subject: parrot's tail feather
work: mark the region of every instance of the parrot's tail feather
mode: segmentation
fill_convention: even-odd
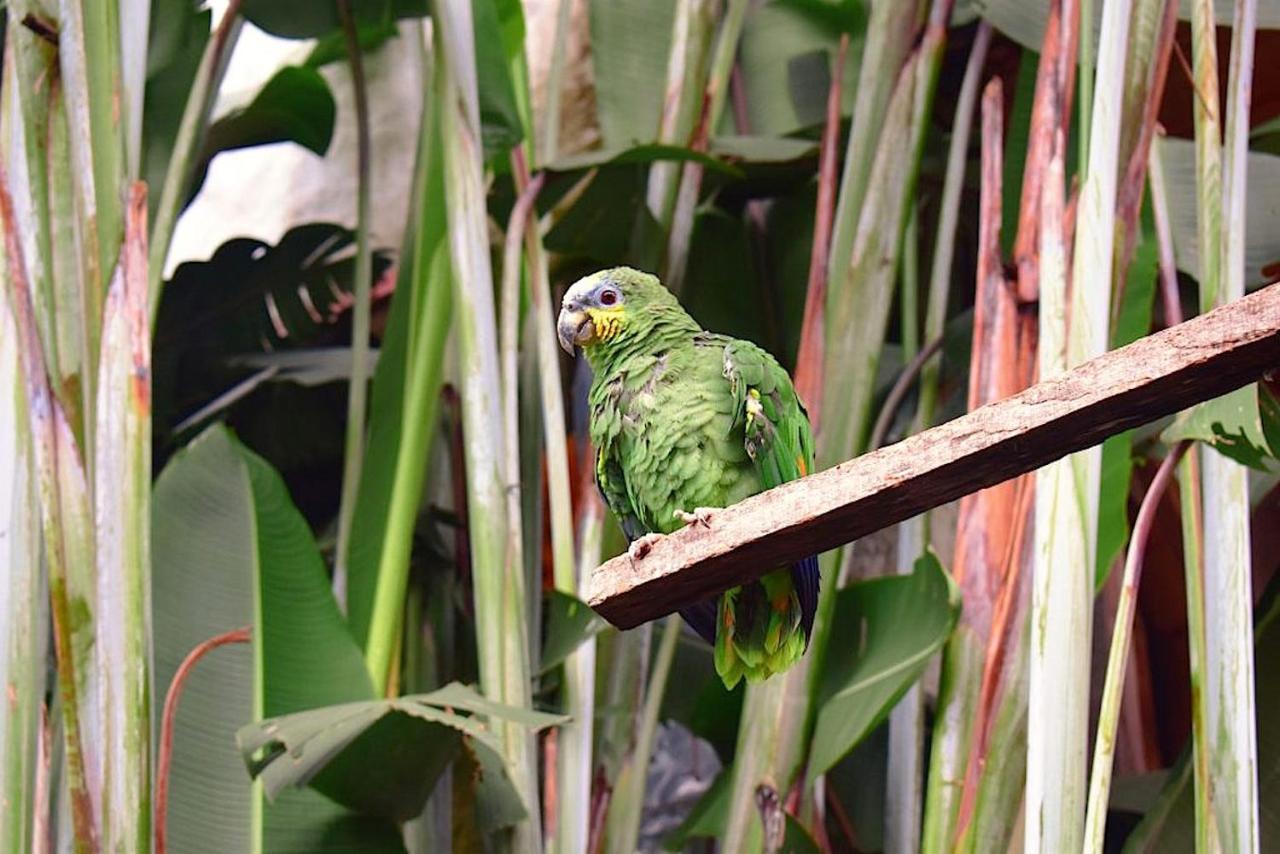
[[[742,677],[751,682],[760,681],[785,670],[798,661],[804,654],[816,604],[817,570],[816,560],[809,559],[791,570],[779,570],[763,576],[760,580],[726,592],[720,598],[716,623],[715,656],[716,669],[727,687],[731,688]]]
[[[714,647],[716,635],[717,598],[711,597],[679,610],[680,615],[695,632]]]
[[[820,576],[817,556],[809,556],[792,566],[791,575],[801,610],[801,623],[806,643],[811,634],[818,602],[820,582]]]

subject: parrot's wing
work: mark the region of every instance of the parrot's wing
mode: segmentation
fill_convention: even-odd
[[[592,391],[591,406],[591,439],[596,448],[595,465],[596,483],[605,504],[615,516],[629,541],[634,541],[648,532],[635,505],[620,454],[619,440],[621,435],[624,386],[618,379]]]
[[[724,353],[724,376],[735,399],[737,423],[743,426],[746,449],[766,489],[803,477],[813,470],[814,446],[808,418],[788,374],[767,351],[747,341],[727,338]],[[793,565],[791,572],[802,613],[802,624],[807,638],[810,632],[817,604],[819,577],[816,556],[810,556]]]

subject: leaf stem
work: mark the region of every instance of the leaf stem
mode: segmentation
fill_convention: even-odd
[[[347,572],[347,555],[356,507],[364,455],[369,368],[370,299],[372,268],[369,244],[371,148],[369,112],[361,49],[350,0],[336,0],[344,31],[354,91],[357,132],[357,209],[351,373],[349,387],[343,476],[338,518],[338,527],[335,554],[335,589],[344,591]],[[345,597],[340,595],[339,604],[344,605]]]

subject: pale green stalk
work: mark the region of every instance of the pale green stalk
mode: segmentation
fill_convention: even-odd
[[[126,210],[125,237],[119,265],[108,294],[103,321],[95,447],[97,451],[93,488],[96,571],[95,666],[101,681],[102,739],[97,748],[101,753],[102,771],[101,840],[104,850],[146,850],[151,842],[151,591],[150,540],[151,442],[150,336],[147,314],[146,185],[133,185]]]
[[[979,24],[967,64],[955,111],[939,208],[938,223],[931,262],[924,340],[929,341],[942,334],[951,286],[951,275],[960,205],[968,159],[969,142],[981,76],[992,37],[992,26],[984,20]],[[921,370],[919,411],[925,414],[927,425],[936,405],[940,360],[932,360]]]
[[[1246,467],[1218,453],[1205,453],[1202,458],[1206,667],[1204,677],[1212,817],[1213,845],[1220,850],[1243,852],[1260,850],[1257,735],[1255,719],[1249,492]],[[1202,230],[1203,239],[1218,241],[1219,251],[1216,282],[1206,271],[1201,281],[1201,306],[1203,311],[1245,296],[1244,233],[1250,98],[1257,10],[1256,0],[1236,0],[1227,103],[1226,143],[1222,176],[1221,213],[1217,235]],[[1217,143],[1217,134],[1202,144],[1201,136],[1217,123],[1196,121],[1197,151]],[[1202,172],[1200,178],[1205,184],[1217,184],[1214,174]],[[1201,79],[1200,51],[1197,43],[1197,79]]]
[[[584,641],[565,661],[563,670],[565,703],[563,711],[572,718],[559,729],[557,740],[557,793],[559,798],[556,831],[551,850],[568,854],[586,851],[589,839],[591,784],[594,767],[592,747],[594,732],[595,702],[596,638],[592,637]],[[592,496],[585,501],[578,525],[579,543],[577,562],[579,579],[583,580],[599,565],[602,554],[604,516],[602,504]]]
[[[509,525],[520,521],[508,519],[503,492],[503,468],[498,454],[503,446],[492,277],[487,236],[487,218],[482,171],[482,152],[471,8],[466,0],[443,0],[434,7],[436,54],[435,91],[442,104],[440,132],[444,142],[445,186],[449,227],[448,236],[456,293],[456,327],[462,376],[461,389],[468,496],[468,528],[470,537],[481,686],[490,699],[523,708],[531,706],[524,581],[521,572],[508,573],[502,558]],[[513,844],[519,850],[540,850],[538,782],[534,738],[524,726],[505,724],[498,727],[512,780],[528,812],[528,819],[515,826]]]
[[[534,199],[541,184],[540,180],[535,184],[527,184],[522,188],[511,213],[504,239],[499,330],[499,356],[504,434],[503,462],[508,521],[522,520],[521,447],[518,356],[520,349],[522,278],[521,243]],[[504,565],[511,568],[524,567],[524,530],[522,524],[508,524]],[[530,624],[535,626],[536,608],[529,607]]]
[[[371,146],[368,102],[362,55],[350,0],[336,0],[344,31],[354,95],[357,132],[357,182],[356,249],[352,317],[351,372],[349,383],[342,484],[338,514],[335,556],[335,587],[345,591],[347,559],[364,457],[369,370],[370,298],[372,274],[372,263],[369,240],[371,193]]]
[[[1093,564],[1096,547],[1101,448],[1095,447],[1044,467],[1036,477],[1031,648],[1030,658],[1025,846],[1028,852],[1078,850],[1082,840],[1087,755]],[[1040,379],[1052,377],[1104,352],[1107,348],[1115,225],[1115,211],[1125,58],[1132,10],[1129,4],[1112,0],[1105,5],[1097,73],[1098,93],[1092,104],[1088,163],[1080,195],[1068,307],[1066,257],[1063,241],[1063,159],[1065,143],[1059,132],[1042,203],[1040,341]]]
[[[704,151],[708,140],[718,126],[723,112],[748,4],[747,0],[728,0],[726,12],[717,37],[706,86],[706,112],[699,120],[699,128],[695,130],[692,145]],[[681,293],[687,265],[696,207],[703,171],[702,164],[692,161],[682,164],[680,182],[672,215],[663,281],[675,293]]]
[[[673,613],[665,619],[660,643],[654,658],[644,702],[637,728],[635,746],[616,781],[614,799],[617,809],[611,809],[606,830],[607,842],[605,849],[610,854],[631,854],[638,850],[638,836],[648,771],[659,714],[676,648],[682,628],[681,618]],[[747,711],[744,706],[744,726],[748,720]]]
[[[140,173],[144,103],[146,81],[149,29],[152,10],[150,0],[120,0],[120,37],[121,85],[125,96],[122,100],[125,172],[130,180],[136,180]]]
[[[17,211],[26,211],[33,228],[35,253],[29,260],[34,308],[50,374],[61,385],[79,373],[81,359],[79,277],[66,270],[60,277],[55,270],[50,210],[51,205],[50,162],[68,162],[65,139],[66,113],[60,89],[52,91],[38,82],[57,73],[57,60],[38,37],[25,27],[14,27],[7,30],[5,56],[4,109],[12,111],[6,119],[7,161],[16,182],[12,190]],[[8,5],[11,19],[20,20],[37,10],[33,0],[14,0]],[[21,133],[22,146],[7,141],[16,133]],[[59,295],[69,291],[71,298],[60,304]],[[52,171],[69,181],[65,168]]]
[[[1084,851],[1099,854],[1103,848],[1120,708],[1128,662],[1131,654],[1132,626],[1137,603],[1138,586],[1145,556],[1146,544],[1155,514],[1176,465],[1188,446],[1185,440],[1171,451],[1161,464],[1145,495],[1135,523],[1125,563],[1123,579],[1117,607],[1098,721],[1085,825]]]
[[[885,801],[884,837],[885,851],[892,853],[919,851],[923,808],[924,758],[924,699],[922,686],[918,682],[910,688],[890,713],[888,755]],[[922,515],[897,525],[898,574],[909,574],[915,558],[925,552],[927,536],[926,516]]]
[[[11,319],[7,288],[0,286],[0,386],[6,396],[5,405],[0,405],[0,684],[12,687],[12,702],[0,703],[0,789],[6,793],[0,800],[0,849],[15,852],[33,850],[37,771],[37,745],[41,732],[41,712],[45,690],[47,614],[40,569],[40,520],[35,466],[15,330]],[[13,114],[11,98],[5,98],[5,131]]]
[[[7,172],[0,167],[0,217],[3,221],[9,307],[15,322],[40,499],[39,503],[53,623],[53,634],[61,709],[66,781],[77,851],[97,849],[95,783],[98,778],[85,745],[98,743],[93,718],[96,690],[91,678],[93,596],[92,591],[92,526],[88,503],[88,488],[72,429],[62,408],[52,398],[30,299],[30,289],[19,234],[24,225],[16,221]],[[72,620],[72,613],[90,618]]]
[[[703,82],[706,71],[707,54],[718,12],[719,0],[676,0],[663,106],[655,142],[680,146],[688,144],[697,122],[704,90]],[[655,218],[665,229],[671,226],[680,180],[682,163],[659,160],[650,166],[646,203]]]
[[[149,309],[153,323],[159,306],[165,264],[178,216],[185,202],[202,140],[229,60],[240,33],[242,22],[239,14],[240,0],[230,0],[219,25],[208,41],[184,108],[154,214],[149,244]]]
[[[872,3],[855,92],[853,114],[833,221],[828,266],[828,306],[833,305],[845,277],[876,148],[900,71],[913,45],[924,3],[920,1]]]

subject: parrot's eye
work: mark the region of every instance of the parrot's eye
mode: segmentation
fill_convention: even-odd
[[[618,294],[615,290],[607,289],[600,294],[599,299],[600,304],[604,306],[611,306],[617,303],[618,299]]]

